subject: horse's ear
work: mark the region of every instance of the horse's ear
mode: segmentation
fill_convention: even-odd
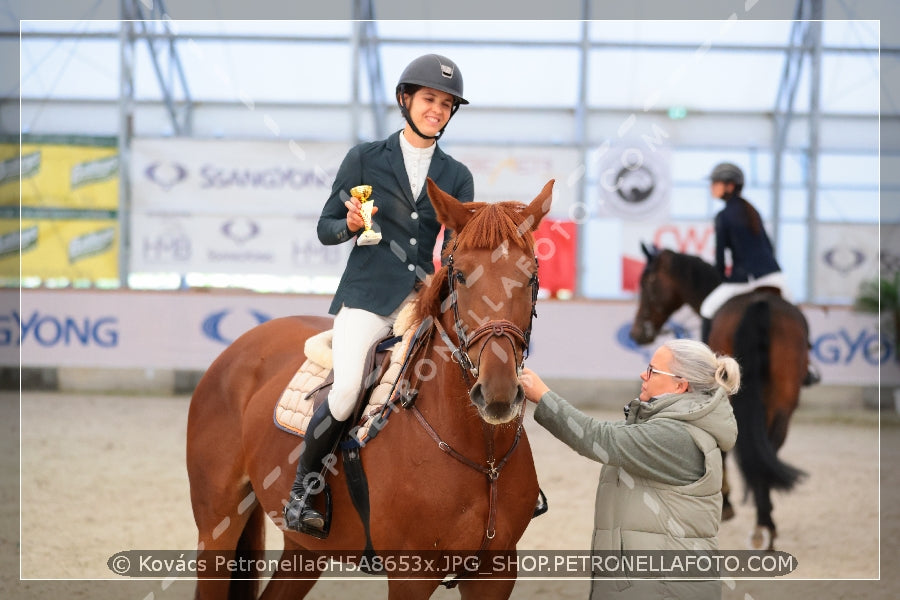
[[[436,212],[437,220],[447,228],[456,232],[460,232],[463,228],[473,216],[473,212],[462,203],[452,196],[441,190],[431,178],[426,179],[428,195]]]
[[[645,243],[641,241],[641,247],[643,252],[649,261],[651,260],[659,254],[660,250],[655,244],[649,246]]]
[[[538,195],[525,209],[524,213],[526,218],[519,230],[524,230],[524,227],[529,227],[532,231],[536,231],[541,221],[550,211],[552,202],[552,195],[555,179],[550,179]]]

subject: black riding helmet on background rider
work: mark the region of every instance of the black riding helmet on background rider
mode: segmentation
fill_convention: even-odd
[[[734,189],[732,195],[736,196],[740,195],[745,181],[743,171],[735,164],[727,162],[722,162],[715,166],[709,176],[709,180],[713,183],[717,182],[730,183],[734,185]]]
[[[454,99],[450,115],[451,119],[461,104],[469,104],[463,97],[463,81],[461,72],[455,63],[448,58],[437,54],[428,54],[415,59],[405,68],[399,79],[396,89],[397,102],[404,118],[416,134],[425,139],[439,139],[443,133],[446,125],[434,136],[425,135],[416,127],[409,113],[409,108],[404,102],[404,94],[411,96],[420,88],[426,87],[450,94]]]

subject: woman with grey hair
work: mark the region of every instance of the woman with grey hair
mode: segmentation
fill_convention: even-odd
[[[740,387],[740,369],[733,357],[718,356],[702,342],[684,339],[668,341],[656,350],[646,370],[641,373],[641,393],[625,407],[626,419],[613,423],[585,415],[554,392],[534,372],[526,368],[520,378],[527,398],[536,403],[535,420],[568,446],[585,457],[603,463],[597,492],[592,548],[593,552],[623,554],[662,550],[667,551],[714,552],[718,550],[717,536],[722,506],[722,452],[732,449],[737,437],[737,427],[729,399]],[[653,579],[638,579],[642,576],[661,577],[666,573],[632,572],[623,574],[630,579],[614,580],[594,571],[591,589],[591,599],[620,594],[627,598],[721,598],[721,582]]]

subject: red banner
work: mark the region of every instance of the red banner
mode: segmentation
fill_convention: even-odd
[[[553,297],[564,299],[570,298],[574,295],[576,283],[577,257],[577,225],[571,221],[560,221],[544,218],[535,234],[535,253],[539,261],[541,290]]]

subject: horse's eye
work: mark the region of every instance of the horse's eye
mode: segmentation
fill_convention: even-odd
[[[455,276],[456,279],[459,283],[464,285],[466,282],[465,276],[462,272],[458,271],[456,271]]]

